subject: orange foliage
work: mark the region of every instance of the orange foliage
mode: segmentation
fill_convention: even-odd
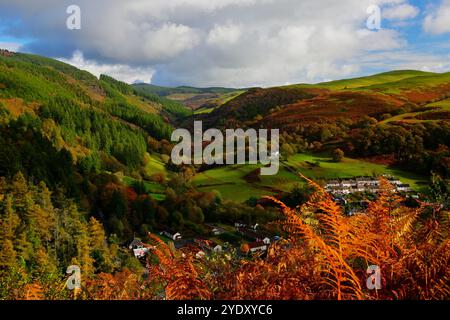
[[[164,295],[167,300],[211,299],[211,293],[200,278],[201,268],[194,265],[194,256],[174,252],[159,238],[151,234],[148,234],[155,244],[153,251],[159,262],[149,267],[150,277],[160,283],[164,289]]]
[[[289,208],[275,198],[267,198],[280,206],[285,218],[280,224],[288,234],[288,241],[282,245],[273,244],[265,257],[255,257],[250,260],[237,260],[237,268],[227,267],[216,267],[207,259],[194,263],[191,255],[179,255],[157,238],[152,236],[157,245],[154,251],[160,264],[150,266],[150,273],[153,277],[162,279],[166,299],[300,299],[305,300],[322,299],[447,299],[450,295],[450,271],[448,266],[450,257],[448,213],[433,211],[433,217],[421,217],[428,211],[425,206],[415,209],[402,206],[402,199],[393,192],[392,187],[386,180],[381,180],[381,191],[376,201],[371,202],[367,211],[350,217],[343,214],[343,210],[321,187],[312,181],[307,180],[317,191],[306,204],[295,209]],[[365,284],[369,276],[366,270],[371,265],[377,265],[381,271],[382,289],[370,291]],[[310,216],[317,218],[317,223],[311,223]]]
[[[98,300],[131,300],[150,299],[155,295],[147,283],[142,283],[139,278],[139,276],[126,269],[115,274],[110,274],[102,273],[92,279],[88,280],[85,286],[83,294],[83,298]]]
[[[280,207],[284,217],[282,221],[277,222],[287,235],[285,240],[271,245],[266,255],[242,258],[232,252],[196,259],[196,250],[177,250],[170,244],[166,244],[156,236],[149,234],[152,244],[146,247],[150,250],[147,265],[149,274],[147,281],[127,270],[113,274],[99,274],[86,280],[80,293],[72,298],[114,300],[145,299],[186,300],[204,299],[241,300],[263,300],[370,299],[436,299],[445,300],[450,297],[450,267],[449,214],[439,207],[423,204],[418,208],[410,208],[403,205],[403,199],[396,195],[387,181],[381,180],[381,192],[363,213],[346,216],[340,206],[317,184],[309,180],[310,184],[316,191],[307,203],[294,209],[288,207],[275,198],[267,198]],[[377,265],[381,271],[381,289],[371,290],[366,286],[368,266]],[[44,296],[41,285],[33,284],[26,287],[25,299],[40,299]],[[242,249],[247,252],[248,245],[244,245]]]

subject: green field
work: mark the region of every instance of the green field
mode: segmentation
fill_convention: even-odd
[[[256,165],[231,165],[205,171],[196,175],[193,180],[194,185],[201,191],[207,192],[216,190],[219,191],[222,196],[227,199],[232,199],[238,201],[244,201],[253,196],[258,197],[269,194],[273,194],[268,192],[259,186],[248,183],[244,178],[245,176],[258,168]]]
[[[160,173],[161,172],[166,174],[167,176],[168,172],[165,166],[165,165],[162,161],[159,156],[155,155],[151,154],[153,155],[149,155],[149,159],[150,159],[145,168],[147,172],[147,174],[151,175],[156,173]]]
[[[391,83],[401,81],[412,78],[418,77],[429,76],[433,76],[437,74],[431,73],[412,70],[401,70],[397,71],[383,73],[371,76],[351,79],[345,80],[341,80],[324,83],[319,84],[320,87],[327,88],[331,90],[336,90],[351,89],[360,88],[379,85],[381,86],[387,83]]]
[[[363,77],[340,80],[333,81],[320,83],[316,84],[300,84],[290,85],[286,87],[301,88],[322,88],[332,90],[343,90],[350,89],[369,88],[376,85],[382,86],[386,84],[394,83],[409,79],[430,76],[430,77],[437,76],[438,74],[427,72],[418,71],[412,70],[400,70],[398,71],[394,71]]]
[[[387,166],[354,159],[345,158],[342,162],[338,163],[334,162],[328,157],[324,155],[302,154],[298,154],[291,157],[286,161],[280,164],[280,169],[278,174],[274,176],[260,176],[260,181],[250,182],[246,181],[245,176],[257,169],[257,165],[235,165],[217,168],[200,173],[195,176],[193,182],[200,191],[219,191],[224,198],[239,201],[244,201],[253,196],[258,197],[266,195],[272,195],[280,191],[290,191],[295,184],[301,184],[306,182],[297,174],[300,173],[315,180],[326,180],[338,178],[349,178],[359,176],[378,176],[384,174],[392,175],[398,178],[403,182],[411,185],[413,189],[418,191],[422,189],[426,183],[426,179],[421,176],[397,169],[389,168]],[[320,166],[314,166],[313,163],[318,163]]]
[[[144,181],[143,180],[145,188],[145,192],[149,194],[151,196],[156,200],[160,201],[165,199],[165,187],[157,183],[156,183]],[[136,183],[138,182],[138,180],[127,176],[123,177],[123,181],[126,185],[131,186]]]
[[[344,158],[343,161],[338,163],[334,162],[328,157],[320,155],[304,154],[298,154],[289,158],[287,163],[307,177],[317,180],[326,180],[338,178],[349,178],[359,176],[378,176],[384,174],[395,176],[403,182],[411,185],[415,189],[420,189],[426,181],[422,176],[398,169],[388,167],[384,165],[358,160],[356,159]],[[320,167],[315,167],[308,164],[317,162],[320,163]]]
[[[441,119],[435,120],[427,120],[417,119],[416,116],[422,115],[427,113],[442,112],[442,111],[449,112],[450,110],[450,99],[443,100],[426,105],[425,107],[434,108],[431,110],[423,111],[406,113],[395,116],[381,122],[382,123],[387,123],[391,122],[400,121],[412,123],[422,122],[426,122],[441,121]]]

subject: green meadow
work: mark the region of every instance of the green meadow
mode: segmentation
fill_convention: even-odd
[[[156,200],[160,201],[165,199],[165,187],[160,184],[146,181],[143,181],[145,189],[145,192],[155,199]],[[139,182],[138,180],[131,177],[126,176],[122,179],[124,183],[129,186],[133,186],[135,183]]]
[[[400,82],[407,79],[429,76],[433,77],[438,74],[426,72],[411,70],[401,70],[397,71],[394,71],[363,77],[340,80],[333,81],[320,83],[311,85],[312,84],[300,84],[290,85],[286,87],[309,88],[322,88],[332,90],[345,90],[350,89],[369,88],[372,86],[382,86],[387,83],[393,83]]]
[[[163,173],[168,174],[168,172],[164,164],[159,156],[155,155],[151,154],[153,155],[149,155],[149,160],[146,165],[145,167],[147,174],[151,175],[154,174],[159,173]]]
[[[244,201],[251,197],[260,197],[266,195],[272,195],[278,192],[291,190],[294,185],[306,183],[299,175],[300,174],[317,181],[321,181],[339,178],[350,178],[360,176],[379,176],[385,174],[395,176],[405,183],[410,184],[412,188],[418,191],[425,187],[426,181],[424,177],[401,170],[382,165],[356,159],[344,158],[342,162],[337,163],[332,161],[331,158],[325,155],[303,154],[297,154],[280,163],[280,169],[277,175],[273,176],[260,176],[256,181],[250,181],[245,177],[260,167],[256,165],[234,165],[217,168],[205,171],[196,175],[193,180],[194,185],[201,191],[218,191],[224,198],[239,201]]]
[[[425,181],[425,177],[402,170],[388,167],[385,165],[373,163],[356,159],[345,158],[339,163],[332,161],[329,157],[322,155],[302,154],[298,154],[289,158],[287,163],[304,175],[315,180],[326,180],[340,178],[348,178],[360,176],[379,176],[385,174],[394,176],[398,178],[403,182],[409,184],[415,189],[420,188]],[[318,163],[320,166],[313,166],[312,163]]]

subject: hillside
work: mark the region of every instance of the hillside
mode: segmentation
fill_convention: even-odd
[[[432,76],[436,75],[435,73],[412,70],[399,70],[395,71],[391,71],[369,76],[340,80],[333,81],[320,83],[315,85],[304,85],[306,84],[292,85],[291,87],[306,87],[310,86],[322,88],[326,88],[332,90],[340,90],[360,88],[380,84],[384,84],[399,81],[406,79],[417,77],[426,76]]]
[[[308,85],[304,84],[270,88],[251,89],[233,99],[209,113],[196,115],[195,119],[203,121],[205,127],[226,128],[250,127],[257,128],[280,128],[282,156],[288,157],[297,153],[312,152],[324,152],[330,154],[338,148],[353,159],[361,159],[408,170],[428,176],[432,170],[446,176],[450,175],[450,101],[450,73],[440,74],[407,70],[389,72],[366,77]],[[186,119],[182,124],[189,128],[193,119]]]
[[[196,113],[208,113],[217,107],[218,107],[231,100],[247,90],[248,89],[237,89],[217,87],[203,88],[198,88],[186,86],[174,87],[163,87],[150,84],[134,84],[133,86],[137,91],[142,93],[156,95],[166,99],[181,103],[191,109],[196,111]]]
[[[7,175],[15,170],[10,166],[15,166],[34,175],[45,169],[39,168],[25,167],[20,158],[25,156],[25,147],[19,145],[31,142],[27,149],[39,144],[23,137],[21,132],[29,130],[36,139],[41,135],[50,141],[56,153],[64,150],[69,152],[74,164],[87,173],[92,171],[107,170],[130,172],[141,167],[148,149],[147,139],[168,139],[172,130],[170,120],[188,114],[188,110],[182,106],[155,96],[138,93],[130,86],[107,76],[102,76],[98,79],[89,73],[55,60],[37,56],[3,51],[0,57],[0,110],[2,114],[2,123],[9,123],[9,127],[2,136],[2,151],[0,155],[0,172]],[[38,160],[43,167],[50,166],[45,157]],[[16,146],[10,145],[9,139],[19,140]],[[11,157],[18,157],[16,163],[11,161]],[[28,149],[27,153],[33,152]]]
[[[394,71],[371,76],[323,83],[312,85],[303,84],[263,89],[252,89],[226,103],[209,114],[198,116],[212,126],[222,126],[225,118],[227,123],[243,122],[251,125],[257,116],[259,122],[271,127],[286,127],[309,123],[333,121],[340,118],[347,118],[355,121],[363,117],[368,116],[379,119],[404,113],[423,111],[440,111],[432,116],[434,120],[445,120],[449,118],[446,110],[440,110],[439,104],[432,106],[427,110],[422,107],[447,99],[450,94],[450,74],[437,74],[418,71]]]

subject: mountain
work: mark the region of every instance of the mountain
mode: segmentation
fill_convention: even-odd
[[[411,70],[398,70],[396,71],[385,72],[379,74],[362,77],[340,80],[333,81],[320,83],[315,85],[292,85],[295,86],[316,86],[322,88],[327,88],[331,90],[338,90],[359,88],[368,86],[373,85],[382,84],[399,81],[410,78],[422,76],[429,76],[437,75],[434,73],[421,71]]]
[[[315,84],[301,84],[263,89],[259,88],[249,90],[209,113],[198,116],[212,126],[217,126],[239,122],[257,122],[268,126],[284,128],[321,121],[334,121],[340,118],[345,118],[355,120],[368,116],[387,121],[413,117],[415,121],[420,121],[422,117],[428,120],[448,120],[450,116],[447,99],[450,98],[450,73],[439,74],[426,72],[405,70],[389,72],[366,77]]]
[[[138,92],[156,95],[175,101],[179,102],[193,110],[197,113],[207,113],[236,97],[248,89],[238,89],[217,87],[203,88],[198,88],[186,86],[174,87],[163,87],[150,84],[134,84],[133,86]]]
[[[131,86],[105,75],[97,77],[54,59],[0,50],[0,299],[100,299],[132,297],[159,299],[172,291],[169,283],[199,283],[199,279],[211,279],[210,274],[220,276],[211,282],[211,293],[218,294],[217,288],[230,288],[220,279],[241,280],[242,269],[222,277],[223,262],[237,266],[252,262],[263,263],[258,256],[242,255],[260,239],[291,239],[279,221],[285,221],[283,214],[301,215],[279,211],[265,196],[275,196],[289,206],[305,209],[306,226],[319,226],[324,206],[341,221],[356,218],[356,227],[363,219],[374,220],[373,239],[379,239],[379,208],[394,207],[395,219],[403,231],[404,220],[396,218],[404,211],[407,218],[422,219],[413,225],[424,226],[415,234],[409,234],[398,243],[428,234],[430,225],[437,239],[449,228],[436,229],[440,222],[439,209],[448,210],[450,168],[449,75],[405,71],[320,84],[238,90],[218,88],[201,89],[182,87],[162,97],[150,86]],[[281,159],[278,175],[260,176],[260,164],[215,165],[175,165],[169,160],[173,145],[169,140],[174,127],[191,126],[194,119],[204,119],[205,127],[234,128],[280,128]],[[311,198],[312,192],[327,180],[386,175],[395,175],[399,187],[417,194],[430,208],[418,208],[418,201],[388,192],[368,206],[362,204],[377,197],[368,187],[346,197],[346,207],[339,208],[332,199],[321,192]],[[82,273],[82,291],[63,290],[71,275],[67,274],[67,266],[78,266]],[[223,246],[227,248],[227,257],[214,253],[214,259],[199,259],[199,250],[208,254]],[[301,251],[298,259],[285,259],[300,262],[292,268],[295,272],[311,265],[302,258],[306,255]],[[446,243],[429,249],[428,235],[425,242],[427,250],[439,253]],[[175,98],[188,105],[192,103],[202,105],[194,113]],[[183,235],[183,241],[174,241],[172,230]],[[317,182],[308,186],[299,173]],[[392,234],[392,223],[385,223],[386,235]],[[236,222],[258,227],[236,228]],[[287,242],[281,240],[285,250],[294,248]],[[279,259],[272,268],[279,275]],[[109,290],[111,282],[121,290]],[[404,252],[417,251],[417,244]],[[308,206],[318,199],[317,208]],[[348,233],[348,225],[339,227]],[[148,281],[149,276],[162,282]],[[197,292],[205,292],[206,285]],[[319,280],[310,287],[324,282]],[[360,237],[367,236],[366,229]],[[194,293],[193,298],[203,298]]]
[[[241,90],[237,89],[220,87],[198,88],[189,86],[169,87],[159,86],[150,84],[140,83],[132,85],[133,87],[142,89],[148,92],[148,93],[152,93],[161,96],[169,96],[175,94],[225,94]]]
[[[98,79],[91,74],[64,63],[48,58],[32,55],[2,51],[0,55],[0,104],[1,122],[9,126],[2,128],[0,159],[0,175],[9,176],[19,170],[47,182],[52,185],[70,178],[61,179],[62,173],[56,176],[51,174],[56,158],[61,159],[60,153],[68,152],[75,166],[83,172],[88,173],[102,170],[131,172],[140,168],[148,151],[147,140],[169,139],[173,129],[171,123],[173,119],[191,114],[183,105],[154,95],[137,92],[133,87],[105,75]],[[39,146],[49,151],[44,153],[36,148]],[[47,138],[50,144],[42,140]]]
[[[203,121],[204,127],[211,128],[273,128],[280,129],[281,154],[287,158],[297,153],[309,152],[331,154],[334,150],[339,149],[352,158],[359,158],[412,171],[429,177],[432,171],[446,177],[450,176],[450,73],[434,73],[407,70],[389,72],[366,77],[315,84],[301,84],[279,87],[250,89],[208,113],[195,115],[194,119]],[[193,119],[188,118],[183,121],[182,125],[191,129]]]

